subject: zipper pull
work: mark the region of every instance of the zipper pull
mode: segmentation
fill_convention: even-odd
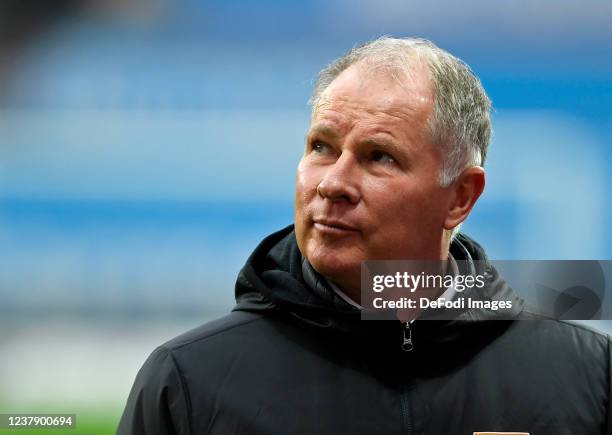
[[[411,322],[405,322],[404,327],[403,333],[403,337],[402,350],[406,352],[410,352],[414,350],[414,345],[412,339],[412,335]]]

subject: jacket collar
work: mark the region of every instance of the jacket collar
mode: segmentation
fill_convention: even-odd
[[[376,330],[388,328],[388,322],[360,321],[360,311],[342,299],[330,288],[325,279],[308,264],[304,264],[305,260],[298,249],[292,225],[265,238],[253,252],[238,275],[235,289],[237,305],[234,310],[289,314],[303,323],[320,328],[330,328],[342,331],[364,332],[369,333]],[[450,254],[466,268],[462,273],[483,274],[487,281],[480,297],[492,300],[509,300],[513,302],[511,310],[502,313],[483,309],[472,309],[466,310],[454,320],[416,320],[414,329],[420,329],[421,338],[426,336],[432,339],[446,341],[459,337],[469,328],[464,324],[494,320],[499,318],[510,319],[517,317],[523,309],[523,303],[488,261],[483,248],[478,243],[461,233],[451,243]],[[399,321],[394,321],[392,328],[402,327]]]

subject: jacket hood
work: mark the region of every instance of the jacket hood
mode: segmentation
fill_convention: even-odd
[[[293,226],[293,224],[265,238],[255,249],[238,275],[235,289],[237,305],[234,310],[257,312],[267,311],[288,313],[306,323],[320,327],[347,330],[363,327],[366,323],[370,325],[390,322],[370,321],[359,322],[360,310],[341,299],[312,267],[304,267],[305,260],[298,248]],[[518,316],[523,308],[523,303],[488,261],[483,248],[468,236],[460,234],[452,241],[449,251],[453,258],[469,270],[461,270],[462,274],[475,273],[484,275],[486,282],[477,297],[482,300],[503,300],[512,301],[512,308],[507,310],[467,309],[452,321],[417,320],[416,323],[429,324],[428,329],[435,324],[435,328],[455,326],[459,324],[502,319],[512,319]]]

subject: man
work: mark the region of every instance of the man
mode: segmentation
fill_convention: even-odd
[[[236,287],[237,306],[230,315],[179,336],[155,350],[137,376],[117,432],[126,434],[471,434],[475,432],[524,432],[534,434],[610,434],[610,346],[607,337],[583,328],[551,320],[529,320],[520,300],[487,262],[484,251],[477,243],[457,232],[485,187],[484,163],[490,134],[490,103],[479,81],[464,63],[425,40],[381,38],[353,50],[321,71],[312,98],[312,117],[303,157],[298,167],[295,206],[295,224],[267,237],[255,250],[238,276]],[[469,308],[456,320],[360,321],[360,271],[363,260],[446,260],[470,264],[486,277],[486,298],[513,302],[503,320],[496,320],[496,311]]]

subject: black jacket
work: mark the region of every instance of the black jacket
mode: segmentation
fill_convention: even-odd
[[[470,309],[461,320],[449,321],[416,320],[412,325],[413,351],[402,351],[404,327],[399,321],[359,321],[359,312],[326,288],[314,271],[303,273],[301,256],[291,226],[266,238],[254,251],[239,275],[236,286],[237,306],[230,315],[181,335],[156,349],[138,373],[118,429],[118,434],[397,434],[466,435],[475,432],[526,432],[537,435],[571,435],[612,434],[610,415],[610,341],[603,335],[580,326],[549,320],[529,320],[521,302],[493,269],[488,270],[490,299],[513,299],[512,320],[493,320],[496,312]],[[485,259],[482,248],[463,235],[451,245],[451,254],[459,260]]]

